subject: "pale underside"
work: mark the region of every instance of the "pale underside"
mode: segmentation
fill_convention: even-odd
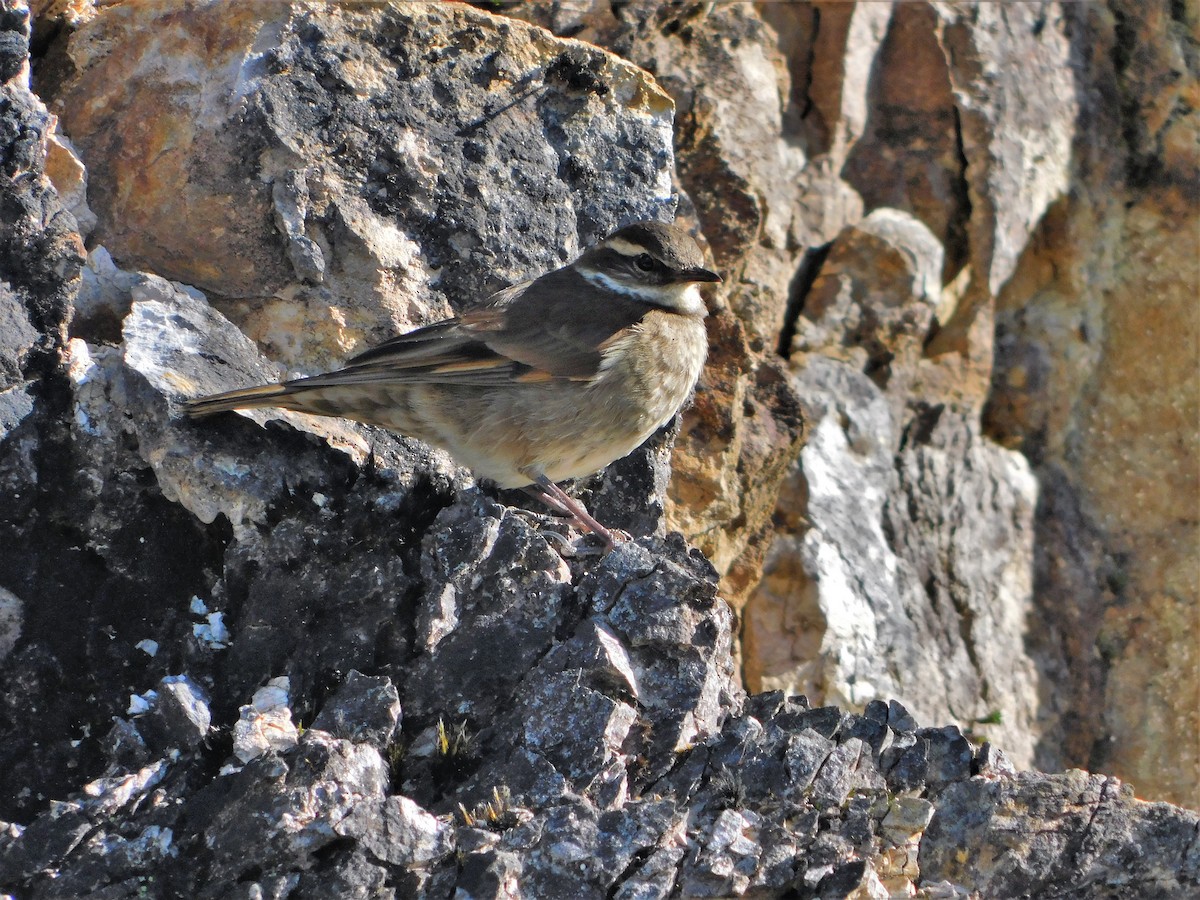
[[[280,404],[315,413],[340,415],[385,427],[445,449],[460,463],[505,488],[527,486],[541,473],[556,482],[589,475],[631,452],[671,419],[691,393],[703,364],[708,344],[702,319],[652,311],[642,322],[609,348],[599,372],[587,381],[562,378],[491,386],[446,383],[416,384],[383,380],[374,383],[323,387],[280,400]]]

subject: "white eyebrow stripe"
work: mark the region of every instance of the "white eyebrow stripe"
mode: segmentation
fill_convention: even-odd
[[[604,273],[594,269],[583,267],[577,267],[578,274],[594,285],[624,295],[634,297],[640,300],[657,305],[662,293],[652,288],[640,289],[638,285],[620,281]]]
[[[680,312],[704,314],[705,308],[697,283],[682,283],[656,287],[650,286],[643,288],[635,284],[620,281],[594,269],[582,267],[577,267],[578,274],[595,286],[636,299],[657,308]]]
[[[604,242],[603,246],[616,252],[624,256],[632,257],[637,256],[645,252],[645,248],[639,245],[620,237],[612,237]]]

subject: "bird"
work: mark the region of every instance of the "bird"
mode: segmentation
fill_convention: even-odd
[[[707,268],[701,247],[682,226],[642,220],[619,229],[563,267],[495,293],[474,309],[394,337],[349,359],[344,367],[330,373],[230,391],[189,401],[183,410],[192,419],[238,409],[279,408],[381,426],[446,450],[455,461],[502,488],[520,488],[604,541],[610,551],[617,538],[558,484],[592,474],[634,451],[677,413],[693,394],[707,355],[706,309],[699,285],[722,282],[721,276]]]

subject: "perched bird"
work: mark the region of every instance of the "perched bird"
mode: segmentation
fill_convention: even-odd
[[[522,488],[611,544],[614,536],[555,483],[591,474],[633,451],[674,416],[693,391],[706,357],[705,307],[698,284],[723,280],[705,267],[701,249],[682,228],[655,222],[641,222],[622,228],[566,266],[496,293],[478,309],[398,336],[351,359],[345,368],[326,374],[214,395],[187,403],[186,413],[193,418],[235,409],[278,407],[312,414],[343,417],[385,427],[447,450],[455,460],[504,488]]]

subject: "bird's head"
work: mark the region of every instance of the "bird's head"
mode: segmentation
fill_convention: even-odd
[[[703,254],[696,242],[685,230],[673,225],[648,221],[633,224],[620,229],[581,256],[574,265],[580,275],[598,286],[664,309],[689,314],[704,314],[704,305],[697,287],[700,283],[722,282],[721,276],[705,268]]]

